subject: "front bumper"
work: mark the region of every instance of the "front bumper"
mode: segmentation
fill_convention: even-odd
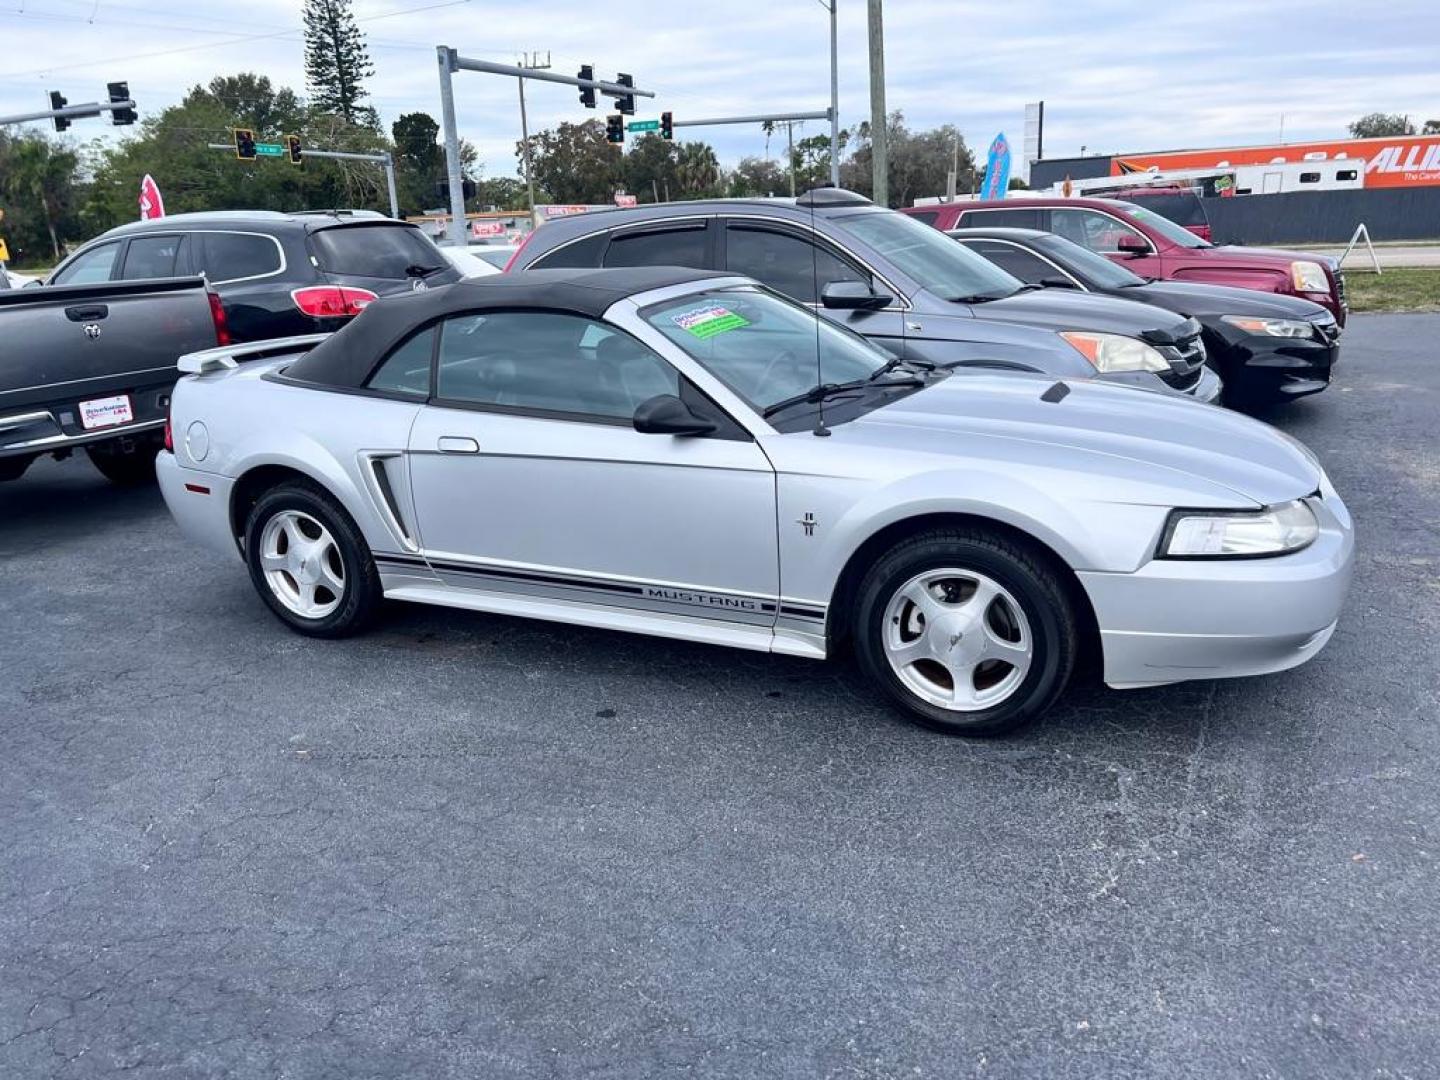
[[[1340,352],[1338,327],[1333,338],[1291,339],[1249,334],[1237,336],[1212,345],[1208,354],[1223,373],[1226,386],[1238,396],[1260,400],[1284,400],[1317,393],[1327,388]]]
[[[164,501],[182,532],[190,539],[232,558],[238,557],[240,553],[236,538],[231,529],[230,508],[233,480],[218,474],[189,469],[180,465],[173,453],[164,450],[156,456],[156,476]]]
[[[1158,375],[1150,372],[1114,372],[1100,373],[1094,377],[1103,382],[1128,385],[1211,404],[1219,402],[1224,385],[1220,377],[1209,366],[1202,366],[1194,382],[1184,388],[1178,388],[1170,385]]]
[[[1308,548],[1289,556],[1238,560],[1152,560],[1133,573],[1079,572],[1079,576],[1095,611],[1102,640],[1105,682],[1115,688],[1131,688],[1200,679],[1246,676],[1276,672],[1304,663],[1322,649],[1333,632],[1349,587],[1353,558],[1353,528],[1347,509],[1326,480],[1319,494],[1309,500],[1320,524],[1320,535]]]

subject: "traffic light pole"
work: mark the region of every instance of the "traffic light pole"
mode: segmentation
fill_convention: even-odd
[[[391,153],[371,153],[327,151],[304,148],[301,156],[326,159],[364,161],[380,164],[385,173],[391,216],[398,219],[399,211],[394,163]],[[207,148],[234,152],[235,148],[233,144],[209,143]]]
[[[564,75],[553,71],[512,65],[506,65],[460,56],[455,49],[441,45],[436,47],[441,91],[442,125],[447,161],[448,185],[450,196],[450,219],[443,238],[453,243],[464,243],[465,221],[458,130],[454,103],[453,76],[457,71],[469,71],[528,79],[597,90],[610,97],[623,98],[628,96],[654,98],[655,92],[617,83]]]
[[[30,113],[5,116],[0,116],[0,126],[37,120],[86,118],[98,116],[103,112],[112,112],[136,108],[136,104],[132,99],[117,101],[99,102],[54,109],[42,110]]]
[[[744,124],[828,119],[833,115],[829,109],[804,112],[782,113],[710,118],[691,120],[672,120],[672,126],[677,128],[734,124]]]

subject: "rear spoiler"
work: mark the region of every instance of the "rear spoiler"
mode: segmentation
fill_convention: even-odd
[[[219,347],[185,354],[178,359],[177,366],[181,373],[199,375],[237,368],[240,363],[289,354],[300,354],[308,351],[329,337],[329,333],[301,335]]]

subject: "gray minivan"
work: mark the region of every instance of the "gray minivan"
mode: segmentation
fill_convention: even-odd
[[[551,221],[530,235],[508,269],[673,265],[745,274],[876,341],[898,355],[948,367],[975,366],[1041,372],[1059,377],[1098,377],[1213,402],[1220,396],[1220,380],[1207,366],[1197,321],[1130,301],[1037,288],[1024,283],[935,230],[841,188],[819,188],[796,199],[710,200],[598,211]]]

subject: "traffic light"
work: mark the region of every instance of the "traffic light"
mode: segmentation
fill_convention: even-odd
[[[302,145],[299,135],[286,135],[285,140],[289,160],[292,164],[299,165],[303,164]]]
[[[631,116],[635,115],[635,98],[633,94],[616,97],[616,107],[622,115]],[[617,75],[616,83],[629,88],[634,86],[633,76],[622,73]]]
[[[58,92],[52,90],[49,94],[51,110],[58,110],[67,107],[67,100]],[[63,132],[71,126],[71,120],[60,117],[52,117],[56,132]]]
[[[660,138],[667,140],[673,140],[673,114],[669,111],[661,112],[660,121]]]
[[[475,180],[464,178],[462,182],[462,199],[468,201],[476,196],[478,190]],[[448,180],[434,182],[434,191],[436,199],[442,203],[449,199],[449,189]]]
[[[579,99],[584,107],[593,109],[597,106],[596,92],[593,86],[580,87]],[[581,66],[576,78],[583,80],[594,80],[593,65],[586,64]]]
[[[606,127],[606,138],[609,143],[622,144],[624,140],[624,121],[622,115],[612,114],[607,116]]]
[[[107,83],[107,89],[110,103],[114,103],[129,100],[130,96],[127,81]],[[118,126],[134,124],[138,116],[132,107],[111,110],[112,125]]]
[[[235,154],[238,160],[252,161],[256,159],[256,148],[253,129],[233,128]]]

